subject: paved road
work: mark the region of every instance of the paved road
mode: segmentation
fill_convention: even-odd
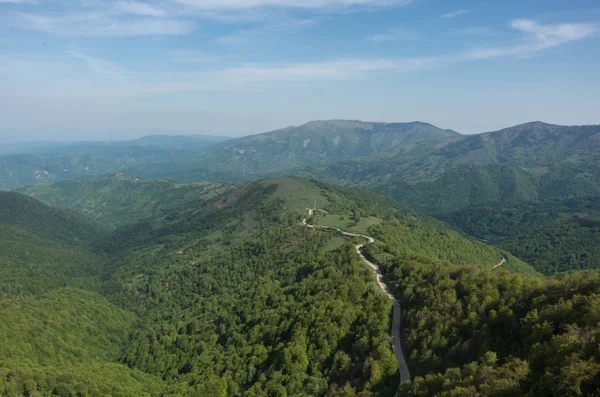
[[[379,266],[369,261],[364,255],[362,251],[364,244],[355,245],[356,252],[364,262],[370,266],[374,271],[376,275],[377,284],[393,302],[393,315],[391,331],[392,341],[394,353],[398,364],[401,383],[408,382],[411,380],[409,369],[402,350],[400,334],[401,307],[399,303],[391,293],[388,287],[383,281],[383,275]],[[307,227],[315,229],[331,229],[336,230],[349,237],[360,237],[366,239],[371,243],[375,241],[372,237],[344,231],[338,228],[316,225],[308,225],[305,218],[302,222]],[[312,215],[315,209],[308,209],[309,215]]]

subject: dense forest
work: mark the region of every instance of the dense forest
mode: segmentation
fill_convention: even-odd
[[[405,307],[403,330],[410,353],[409,362],[416,377],[412,383],[401,386],[400,396],[460,396],[467,395],[490,396],[565,396],[598,395],[600,388],[600,353],[597,342],[600,317],[597,308],[600,286],[600,272],[579,273],[555,279],[543,279],[505,271],[489,272],[473,267],[461,267],[438,261],[430,261],[420,257],[405,255],[384,265],[395,294]]]
[[[507,251],[524,260],[539,272],[549,275],[559,273],[600,267],[600,224],[599,220],[600,208],[600,197],[590,196],[577,199],[565,199],[547,200],[531,203],[517,202],[497,203],[473,207],[452,213],[437,216],[469,234],[485,240]]]
[[[0,259],[7,278],[2,281],[0,340],[0,394],[11,396],[56,395],[191,396],[391,396],[397,392],[399,379],[390,334],[392,304],[377,285],[372,270],[361,261],[354,248],[360,238],[344,238],[334,230],[312,230],[301,225],[308,208],[322,209],[309,222],[354,230],[375,237],[376,243],[366,245],[367,255],[380,263],[387,281],[404,310],[402,334],[414,382],[401,386],[400,395],[575,395],[597,390],[597,322],[594,303],[600,282],[597,272],[546,279],[519,258],[468,236],[435,219],[422,216],[385,196],[297,178],[265,180],[240,186],[138,181],[121,174],[98,181],[73,181],[44,188],[43,200],[59,202],[65,209],[51,207],[14,192],[1,195],[4,210],[0,219],[5,233]],[[139,210],[127,215],[128,204]]]
[[[74,267],[91,278],[90,285],[75,282],[75,278],[56,271],[47,271],[39,286],[6,296],[0,309],[7,320],[3,328],[0,390],[6,395],[102,395],[273,395],[353,395],[360,393],[384,396],[393,394],[398,385],[397,366],[390,345],[389,333],[391,304],[374,284],[372,275],[348,244],[332,251],[325,248],[333,233],[315,233],[298,225],[303,211],[292,210],[282,197],[310,188],[319,192],[309,181],[289,181],[274,183],[267,181],[219,192],[202,199],[205,186],[197,186],[196,206],[180,205],[165,215],[113,228],[120,223],[118,217],[105,217],[112,229],[101,229],[87,244],[53,239],[39,230],[35,217],[15,221],[6,215],[4,221],[23,234],[28,230],[65,250],[81,250],[97,262],[86,261]],[[46,270],[50,261],[61,264],[60,255],[45,257],[46,245],[32,252],[28,235],[13,233],[14,252],[27,246],[28,258],[8,256],[15,267],[30,263]],[[8,200],[22,206],[25,211],[58,211],[62,216],[71,212],[52,209],[26,197],[13,193]],[[133,185],[128,188],[133,191],[149,187]],[[60,230],[61,216],[52,221]],[[77,230],[78,223],[63,229]],[[19,332],[21,340],[9,336]],[[79,289],[59,289],[70,285]],[[15,286],[14,279],[5,285]]]

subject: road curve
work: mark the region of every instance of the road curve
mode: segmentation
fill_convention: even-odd
[[[379,286],[393,303],[393,315],[391,331],[393,349],[399,367],[400,383],[411,382],[410,372],[402,350],[400,334],[401,318],[401,307],[399,303],[391,293],[389,289],[383,280],[383,275],[380,268],[366,258],[362,251],[364,246],[363,244],[355,245],[356,252],[363,261],[373,269],[376,275],[376,279]],[[304,226],[314,229],[328,229],[335,230],[346,236],[364,238],[371,243],[376,242],[372,237],[368,236],[344,231],[338,228],[325,226],[313,225],[308,224],[305,218],[302,222]],[[308,209],[310,217],[316,209]]]

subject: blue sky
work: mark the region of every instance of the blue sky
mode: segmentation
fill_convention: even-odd
[[[483,132],[533,120],[562,124],[600,124],[600,4],[595,0],[517,0],[493,1],[403,0],[162,0],[140,1],[114,0],[0,0],[0,137],[1,141],[45,138],[90,139],[138,136],[154,132],[239,135],[264,131],[314,120],[339,118],[375,121],[424,121],[465,133]]]

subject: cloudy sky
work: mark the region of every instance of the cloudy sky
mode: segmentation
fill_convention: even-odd
[[[0,141],[36,139],[89,139],[138,136],[156,132],[237,135],[260,132],[317,119],[341,118],[374,121],[424,121],[466,133],[484,132],[536,119],[559,124],[600,124],[600,6],[596,0],[507,0],[503,1],[389,0],[0,0]]]

